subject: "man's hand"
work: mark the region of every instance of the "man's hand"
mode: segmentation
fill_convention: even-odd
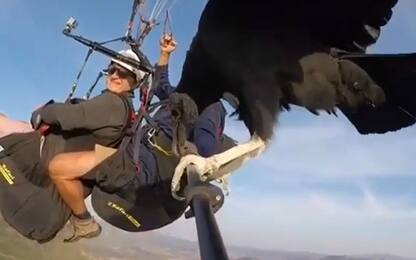
[[[175,51],[176,49],[177,43],[174,39],[170,34],[166,34],[161,38],[160,43],[160,55],[158,63],[159,66],[163,66],[168,65],[171,53]]]
[[[32,112],[30,123],[31,123],[32,127],[34,130],[38,130],[43,125],[44,128],[45,126],[43,123],[41,113],[42,111],[46,106],[54,103],[54,100],[49,100],[46,104],[37,107],[34,112]]]
[[[32,127],[34,130],[38,130],[42,124],[41,112],[43,108],[43,106],[37,109],[33,112],[32,113],[30,122]]]
[[[173,37],[169,34],[164,34],[166,35],[163,35],[160,41],[160,48],[161,54],[170,54],[176,50],[177,43]]]

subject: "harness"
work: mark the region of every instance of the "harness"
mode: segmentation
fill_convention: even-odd
[[[115,94],[119,96],[122,101],[127,112],[127,115],[125,119],[125,123],[120,135],[118,136],[120,137],[108,146],[112,147],[116,147],[121,144],[123,139],[129,132],[128,132],[132,125],[135,121],[136,118],[134,112],[134,108],[133,106],[126,96],[122,94]]]
[[[166,149],[159,145],[153,140],[154,136],[161,132],[159,125],[156,123],[150,115],[153,112],[162,105],[167,103],[167,101],[160,101],[146,107],[145,103],[143,103],[137,114],[134,114],[134,121],[131,126],[131,128],[127,130],[127,133],[123,139],[120,145],[120,149],[127,149],[127,147],[130,143],[134,147],[133,152],[133,162],[136,168],[137,172],[140,172],[140,147],[142,143],[143,138],[143,134],[147,133],[146,139],[148,144],[155,148],[159,151],[168,156],[172,155],[170,152],[166,151]],[[143,119],[148,125],[142,126]]]

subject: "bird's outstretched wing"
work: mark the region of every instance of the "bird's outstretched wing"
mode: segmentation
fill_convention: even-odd
[[[237,34],[245,32],[252,33],[254,38],[262,33],[266,34],[281,33],[282,28],[302,34],[306,34],[325,45],[351,52],[362,52],[370,45],[375,43],[379,37],[381,28],[388,23],[393,13],[393,8],[399,0],[286,0],[278,1],[260,0],[254,1],[242,0],[238,1],[228,0],[210,0],[202,14],[199,26],[199,33],[208,33],[208,30],[215,30],[219,31],[228,30],[228,33],[234,33],[238,37],[245,37]],[[279,39],[283,41],[288,39]]]
[[[225,91],[234,94],[239,100],[239,114],[251,133],[257,132],[261,137],[268,139],[271,135],[275,119],[279,112],[278,107],[294,104],[304,106],[310,110],[309,101],[313,102],[313,109],[324,109],[339,104],[339,77],[336,62],[323,63],[319,60],[314,60],[314,53],[324,53],[320,56],[325,62],[334,49],[344,53],[344,58],[358,64],[385,93],[387,102],[378,108],[364,107],[358,110],[343,106],[342,110],[360,133],[382,133],[399,129],[414,124],[416,96],[412,87],[416,80],[414,73],[414,55],[366,55],[367,48],[378,40],[383,26],[387,25],[393,14],[393,9],[399,0],[293,0],[277,1],[259,0],[255,1],[209,0],[202,14],[196,35],[186,58],[178,91],[190,94],[200,109],[217,100]],[[363,101],[362,96],[355,95],[353,90],[347,89],[349,95],[355,105]],[[309,67],[305,67],[301,62],[306,57],[311,57]],[[315,72],[321,73],[320,78],[313,77]],[[293,83],[300,87],[294,90]],[[367,102],[373,105],[378,102]]]
[[[309,18],[309,23],[311,26],[311,32],[314,37],[318,37],[325,45],[351,52],[364,52],[368,46],[375,43],[379,37],[382,26],[386,25],[392,16],[393,13],[392,8],[397,4],[398,0],[342,0],[338,1],[324,0],[309,1],[303,0],[301,4],[305,5],[302,9]]]
[[[390,131],[394,131],[412,125],[416,122],[416,53],[411,54],[385,55],[368,55],[364,54],[360,55],[346,55],[342,58],[353,61],[367,71],[368,73],[384,91],[386,95],[386,101],[384,105],[378,108],[364,107],[358,111],[352,112],[347,109],[342,109],[343,112],[361,134],[378,133],[384,133]]]

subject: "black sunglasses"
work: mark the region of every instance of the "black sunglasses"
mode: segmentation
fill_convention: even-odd
[[[121,66],[114,63],[111,63],[107,69],[106,72],[110,75],[115,74],[113,73],[117,72],[117,75],[121,78],[126,78],[130,77],[134,79],[136,79],[136,78],[135,74],[128,70],[122,67]]]

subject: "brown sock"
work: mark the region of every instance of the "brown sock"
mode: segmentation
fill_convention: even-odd
[[[80,214],[74,214],[75,217],[82,220],[86,220],[92,218],[91,213],[90,215],[89,211],[86,211]]]

